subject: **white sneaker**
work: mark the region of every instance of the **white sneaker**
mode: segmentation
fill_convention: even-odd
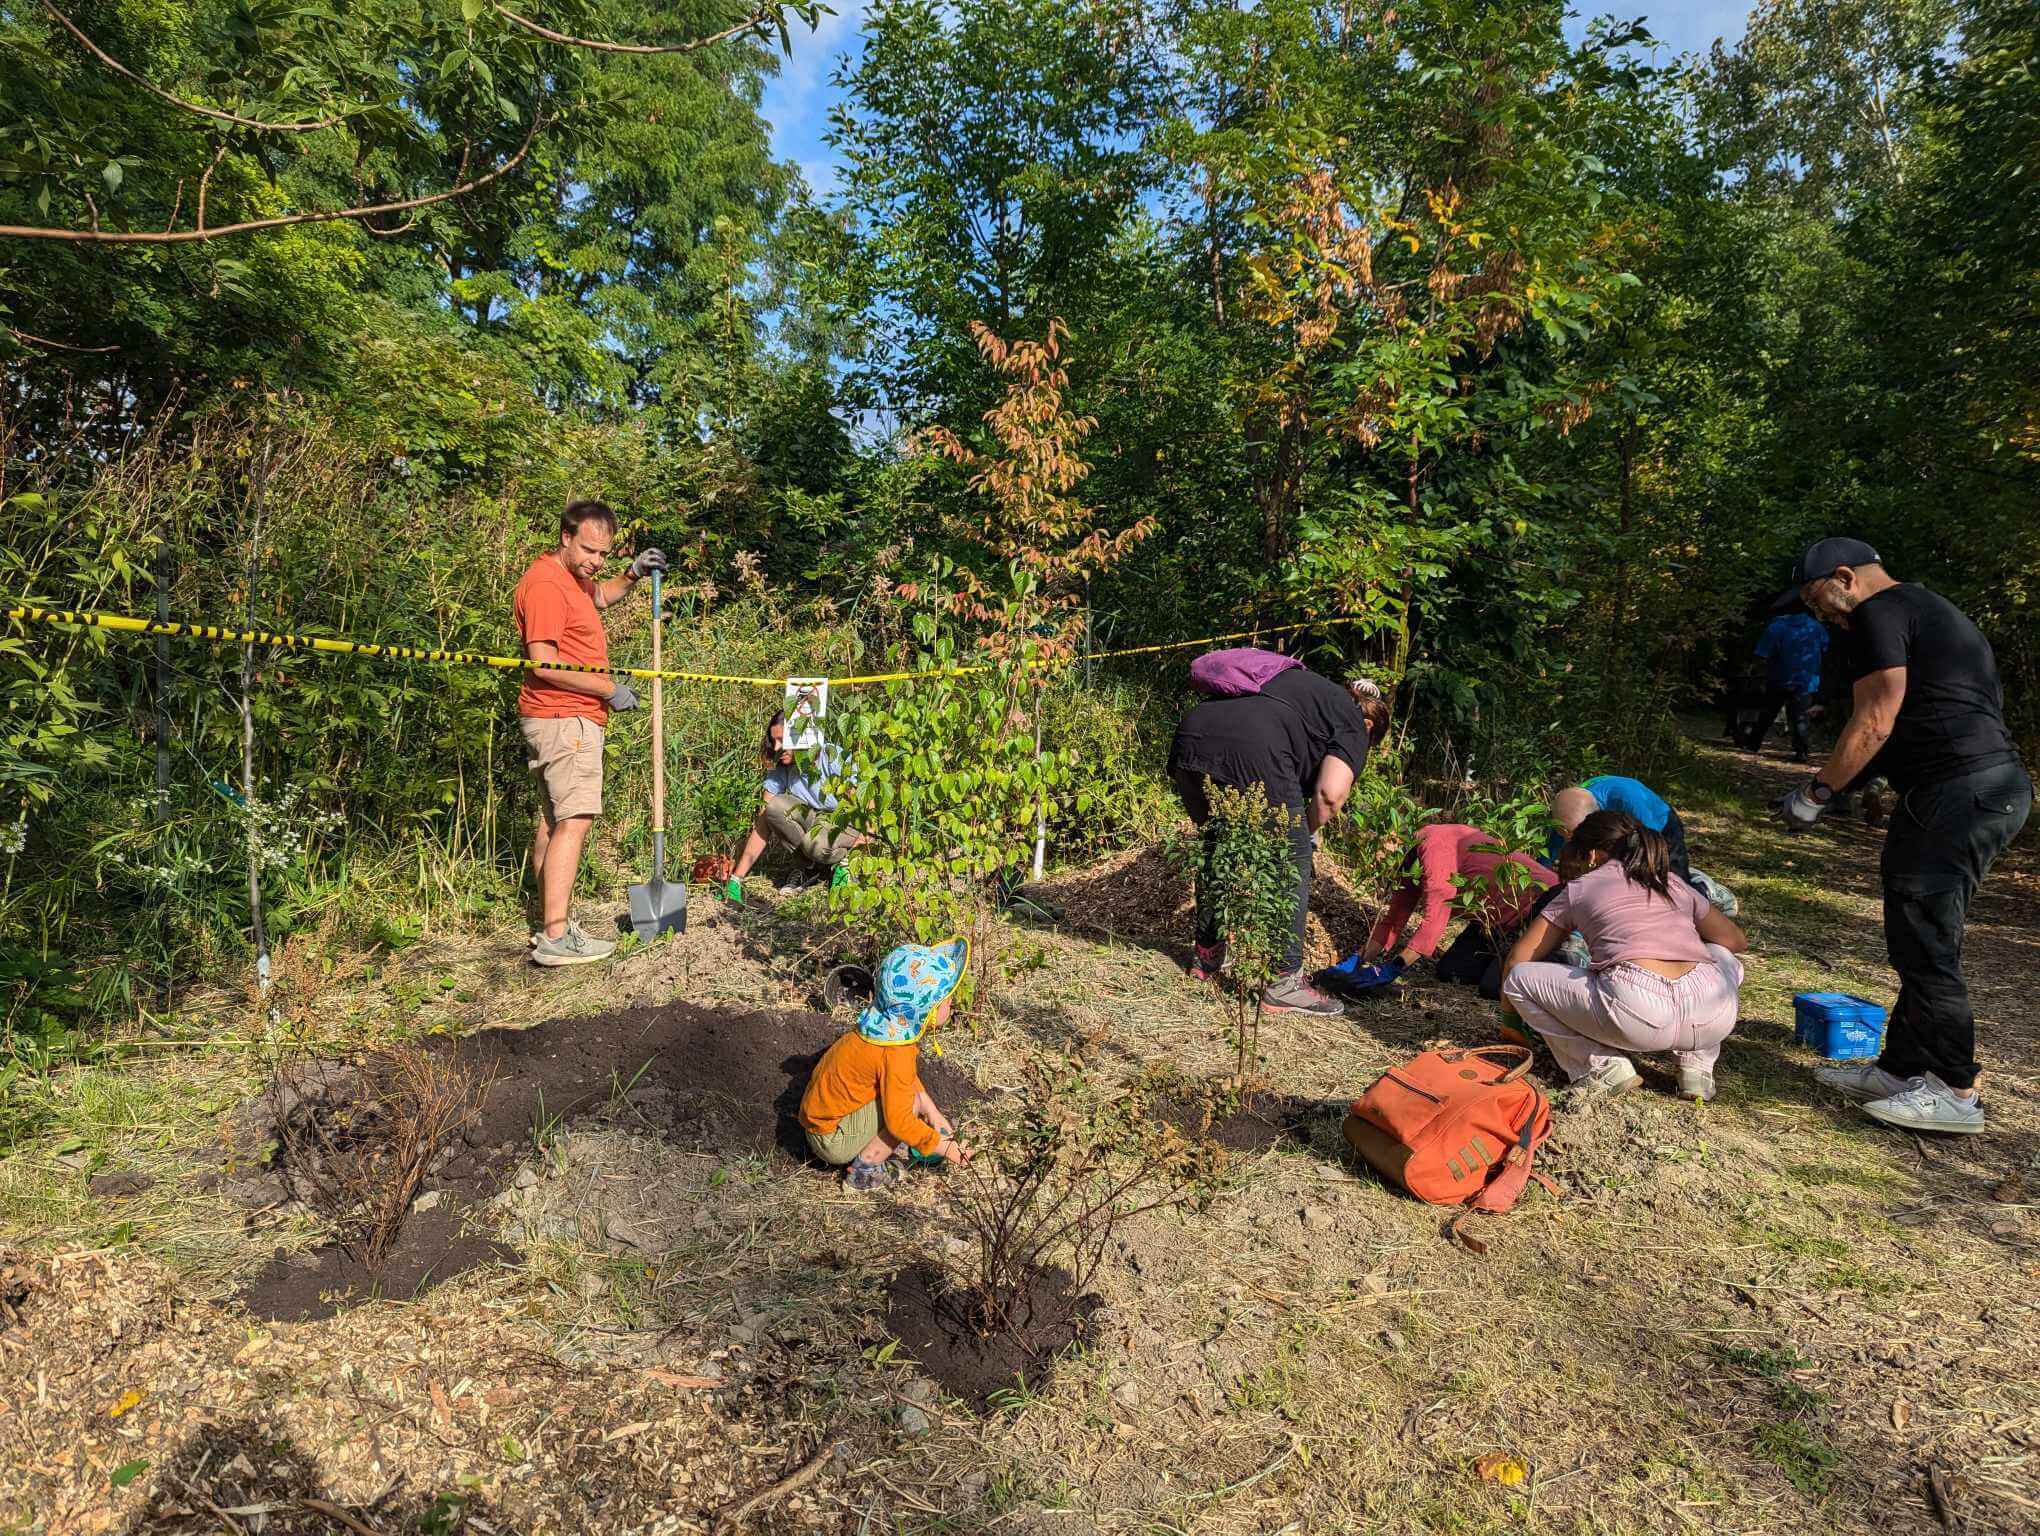
[[[615,943],[589,937],[571,920],[560,938],[542,937],[530,952],[531,962],[542,967],[560,967],[597,962],[609,958],[616,948]]]
[[[1683,1099],[1689,1098],[1702,1102],[1711,1101],[1716,1095],[1716,1085],[1712,1073],[1704,1069],[1692,1068],[1680,1068],[1678,1075],[1678,1094]]]
[[[1905,1092],[1908,1086],[1908,1080],[1889,1073],[1872,1060],[1816,1069],[1815,1079],[1824,1086],[1863,1101],[1886,1099]]]
[[[1962,1097],[1932,1073],[1912,1080],[1900,1093],[1864,1104],[1865,1113],[1882,1123],[1906,1130],[1974,1134],[1986,1130],[1985,1113],[1979,1096]]]
[[[1639,1086],[1641,1078],[1632,1062],[1625,1057],[1617,1057],[1572,1083],[1567,1096],[1569,1104],[1581,1107],[1627,1092]]]

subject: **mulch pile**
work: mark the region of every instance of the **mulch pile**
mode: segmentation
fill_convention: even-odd
[[[534,1152],[542,1129],[570,1128],[624,1098],[656,1105],[660,1133],[681,1144],[737,1155],[781,1153],[798,1162],[809,1162],[804,1136],[794,1117],[809,1071],[845,1024],[818,1013],[764,1011],[742,1014],[677,1003],[546,1023],[526,1031],[488,1031],[431,1046],[490,1084],[471,1125],[433,1164],[424,1184],[426,1210],[413,1210],[380,1270],[373,1271],[336,1245],[295,1254],[280,1252],[242,1294],[257,1316],[285,1320],[323,1317],[370,1297],[404,1297],[511,1252],[488,1239],[460,1235],[466,1209],[491,1199]],[[287,1191],[260,1151],[275,1140],[278,1105],[267,1096],[244,1106],[232,1140],[243,1162],[223,1180],[228,1194],[255,1206],[280,1202]],[[924,1053],[919,1068],[928,1091],[947,1106],[975,1098],[975,1085],[958,1070]],[[316,1081],[337,1110],[346,1104],[360,1069],[330,1063]]]

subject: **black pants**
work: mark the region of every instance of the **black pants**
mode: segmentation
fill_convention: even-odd
[[[1882,859],[1885,929],[1889,959],[1901,982],[1878,1065],[1896,1076],[1910,1077],[1932,1072],[1952,1088],[1968,1089],[1977,1078],[1974,1017],[1960,961],[1968,903],[1990,866],[2026,823],[2032,805],[2033,787],[2021,765],[2010,763],[1909,790],[1893,814]]]
[[[1195,941],[1209,948],[1221,940],[1212,892],[1212,860],[1216,850],[1217,828],[1208,826],[1211,813],[1203,775],[1179,769],[1173,780],[1180,798],[1193,823],[1204,830],[1202,852],[1195,889]],[[1270,800],[1285,811],[1297,874],[1291,938],[1281,964],[1282,974],[1302,969],[1310,892],[1314,870],[1314,850],[1302,800],[1288,801],[1270,795]]]
[[[1436,974],[1442,982],[1477,987],[1481,996],[1489,1000],[1500,999],[1500,969],[1503,950],[1514,942],[1514,932],[1497,938],[1482,921],[1470,920],[1436,961]]]
[[[1670,869],[1683,880],[1690,882],[1690,865],[1685,831],[1676,811],[1668,809],[1666,821],[1660,830],[1668,845]]]
[[[1804,691],[1769,686],[1763,693],[1753,725],[1742,743],[1747,750],[1754,752],[1759,750],[1782,709],[1786,712],[1794,757],[1804,762],[1810,755],[1812,693]]]

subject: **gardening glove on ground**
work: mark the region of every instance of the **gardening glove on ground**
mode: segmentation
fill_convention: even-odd
[[[638,553],[631,562],[627,572],[634,579],[641,579],[653,572],[665,572],[668,568],[668,561],[664,552],[656,548],[648,548]]]
[[[1808,785],[1795,788],[1777,803],[1781,817],[1789,831],[1798,832],[1812,829],[1827,808],[1813,799]]]
[[[638,708],[639,700],[629,682],[618,681],[607,702],[609,710],[613,712],[623,712]]]
[[[726,900],[737,905],[743,905],[745,899],[743,886],[740,880],[731,877],[726,883],[723,889],[723,894]]]

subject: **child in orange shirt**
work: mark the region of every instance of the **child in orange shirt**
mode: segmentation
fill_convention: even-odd
[[[920,1083],[917,1062],[920,1037],[947,1020],[967,960],[968,940],[953,940],[938,946],[903,945],[893,949],[879,969],[875,1003],[861,1013],[856,1028],[836,1040],[816,1063],[797,1112],[813,1154],[827,1164],[847,1167],[845,1182],[859,1192],[880,1189],[900,1175],[896,1153],[925,1161],[968,1160],[969,1151]]]

